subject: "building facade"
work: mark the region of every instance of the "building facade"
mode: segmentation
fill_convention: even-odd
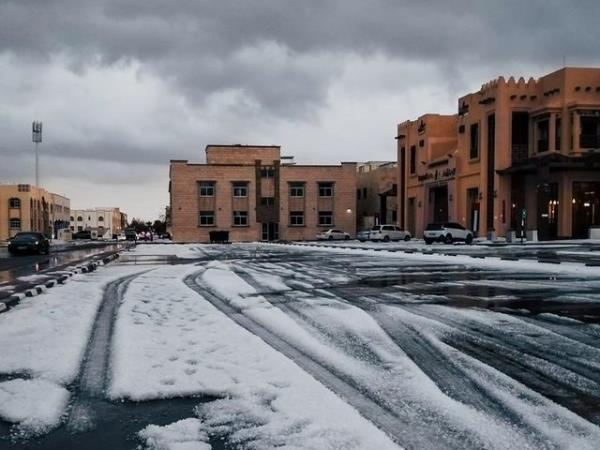
[[[88,209],[72,209],[70,217],[70,229],[74,232],[88,230],[92,232],[92,236],[107,239],[111,239],[115,238],[125,230],[127,217],[118,207],[99,207]]]
[[[41,232],[50,237],[55,237],[59,229],[68,228],[68,219],[70,212],[70,202],[68,198],[48,192],[44,189],[27,184],[19,184],[15,185],[0,185],[0,240],[6,240],[20,232],[32,231]]]
[[[564,68],[535,80],[499,78],[483,85],[479,91],[465,95],[458,100],[458,114],[443,118],[448,124],[446,139],[449,145],[442,151],[428,152],[420,144],[432,130],[425,116],[414,122],[406,122],[398,126],[399,179],[406,179],[406,194],[399,204],[402,220],[420,236],[427,221],[456,221],[474,230],[477,236],[495,237],[528,232],[542,240],[562,238],[586,238],[594,227],[600,226],[600,69],[584,68]],[[414,131],[416,126],[419,138],[413,159]]]
[[[361,230],[369,229],[375,225],[384,224],[395,224],[397,221],[397,191],[398,165],[396,161],[369,161],[358,165],[357,170],[357,188],[356,192],[357,204],[357,229]]]
[[[173,240],[180,242],[208,242],[210,230],[228,231],[230,241],[243,241],[298,240],[313,239],[320,230],[337,228],[354,235],[356,211],[356,163],[344,163],[328,166],[296,165],[280,155],[280,146],[208,145],[206,149],[206,164],[194,164],[184,160],[172,160],[170,166],[170,229]]]

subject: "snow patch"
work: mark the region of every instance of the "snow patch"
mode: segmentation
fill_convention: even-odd
[[[138,432],[138,436],[144,443],[149,450],[209,450],[213,447],[208,443],[208,436],[202,428],[202,424],[199,419],[189,418],[164,426],[150,425]]]

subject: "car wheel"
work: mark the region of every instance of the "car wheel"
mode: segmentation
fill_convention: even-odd
[[[406,234],[404,238],[404,241],[407,242],[411,240],[411,236],[408,234]]]
[[[466,244],[469,245],[471,244],[473,240],[473,236],[470,234],[468,234],[465,240]]]
[[[383,237],[383,241],[385,242],[389,242],[390,241],[390,237],[386,235],[386,236]]]
[[[425,239],[426,246],[427,245],[431,245],[433,241],[430,239]]]
[[[349,240],[350,238],[350,236],[346,235],[344,236],[344,240]]]
[[[453,242],[453,238],[451,234],[447,234],[444,240],[444,242],[447,244],[452,244]]]
[[[333,240],[333,235],[329,235],[328,239],[331,240]]]

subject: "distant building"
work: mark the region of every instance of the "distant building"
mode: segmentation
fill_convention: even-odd
[[[342,163],[338,165],[294,165],[289,158],[281,157],[279,146],[208,145],[206,149],[207,164],[196,164],[180,160],[172,160],[170,167],[170,211],[169,224],[173,239],[180,242],[208,242],[210,230],[229,231],[229,239],[233,241],[257,241],[314,239],[319,231],[331,228],[336,228],[355,235],[356,219],[356,163]]]
[[[0,240],[6,240],[21,231],[35,231],[44,233],[50,237],[55,237],[59,229],[68,228],[68,222],[70,211],[70,202],[68,198],[51,193],[44,189],[26,184],[16,184],[12,185],[0,185]]]
[[[118,207],[99,207],[88,209],[72,209],[70,219],[70,229],[74,232],[88,230],[95,236],[110,239],[114,238],[120,234],[126,228],[127,222],[127,215],[121,212]]]
[[[404,194],[399,197],[400,220],[414,235],[421,236],[428,221],[445,221],[458,222],[474,230],[476,235],[492,237],[520,233],[522,222],[532,238],[536,235],[542,240],[562,238],[586,238],[600,227],[600,68],[564,68],[537,79],[517,79],[500,77],[485,84],[476,92],[465,95],[458,100],[458,114],[450,116],[425,115],[415,121],[404,122],[398,125],[399,183]]]
[[[367,229],[380,224],[395,224],[397,221],[397,191],[398,165],[396,161],[369,161],[358,165],[357,170],[357,188],[356,192],[357,204],[357,230]]]

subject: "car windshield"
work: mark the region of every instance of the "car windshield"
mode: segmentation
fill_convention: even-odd
[[[426,230],[441,230],[442,228],[442,224],[435,223],[431,223],[427,225]]]
[[[13,239],[33,240],[36,240],[40,238],[40,235],[36,233],[17,233],[19,234],[15,235]]]

